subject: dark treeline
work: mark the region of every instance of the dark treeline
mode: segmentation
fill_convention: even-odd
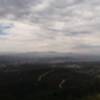
[[[2,64],[0,66],[0,99],[3,100],[52,100],[50,99],[55,100],[87,100],[82,98],[86,98],[85,97],[99,94],[100,90],[100,63],[81,63],[83,62],[77,63],[73,63],[72,62],[68,63],[50,64],[46,63],[40,64],[34,63],[36,64],[10,64],[6,65]],[[96,100],[98,99],[94,99],[92,100]]]

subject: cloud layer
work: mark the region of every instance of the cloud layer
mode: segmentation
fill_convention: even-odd
[[[42,51],[46,52],[51,51],[62,52],[83,53],[99,54],[100,48],[100,19],[100,1],[98,0],[0,0],[0,52],[32,52],[36,51],[40,52]]]

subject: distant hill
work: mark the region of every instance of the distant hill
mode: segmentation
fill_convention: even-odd
[[[78,54],[68,53],[64,53],[50,52],[32,52],[30,53],[24,53],[10,54],[1,54],[0,57],[0,63],[37,63],[35,62],[41,63],[45,62],[52,63],[67,62],[71,62],[69,61],[74,62],[87,61],[85,62],[92,61],[100,61],[100,56],[92,55],[84,55]]]

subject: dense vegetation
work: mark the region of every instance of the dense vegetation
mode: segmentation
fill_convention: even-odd
[[[0,100],[100,100],[100,67],[100,63],[93,63],[95,62],[87,63],[82,62],[78,63],[73,63],[69,62],[71,63],[47,64],[49,63],[39,64],[10,64],[6,65],[2,64],[0,66]]]

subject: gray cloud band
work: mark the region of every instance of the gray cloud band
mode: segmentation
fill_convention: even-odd
[[[87,45],[89,40],[90,39],[85,40],[85,36],[86,37],[90,35],[94,35],[96,37],[96,35],[99,36],[100,27],[99,29],[100,24],[99,19],[100,21],[100,1],[98,0],[57,0],[0,0],[0,16],[1,20],[3,18],[10,20],[19,21],[23,23],[26,21],[30,23],[32,27],[32,25],[36,25],[40,27],[43,31],[39,31],[31,33],[33,36],[33,38],[35,33],[38,41],[44,40],[45,41],[49,41],[47,46],[49,49],[49,47],[51,48],[57,45],[58,46],[59,46],[58,43],[65,43],[61,41],[64,39],[62,38],[67,37],[74,38],[73,40],[69,39],[72,41],[76,41],[76,38],[82,42],[84,42],[82,38],[84,37],[84,40],[88,42],[86,43],[82,43],[80,47],[79,45],[79,48],[88,48],[89,46],[87,46]],[[78,44],[75,42],[71,43],[77,47]],[[26,39],[26,41],[31,40],[32,40],[32,38],[30,39]],[[3,35],[4,34],[3,31],[0,31]],[[61,47],[65,46],[63,45],[65,44],[61,44]],[[52,43],[54,42],[55,39],[56,41],[56,43]],[[94,45],[90,46],[96,48],[95,47]],[[86,46],[82,46],[83,44],[86,45]],[[21,42],[23,40],[22,38]],[[26,34],[28,34],[27,32]],[[95,39],[96,42],[96,38]],[[25,42],[25,39],[24,40]]]

